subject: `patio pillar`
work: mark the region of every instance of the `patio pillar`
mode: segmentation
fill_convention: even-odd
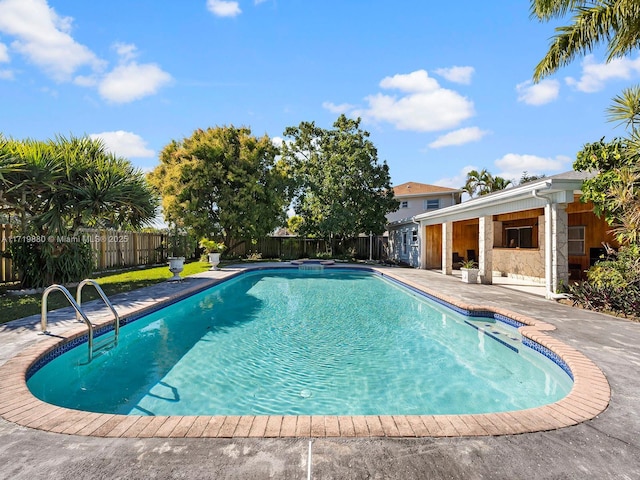
[[[452,240],[453,222],[446,222],[442,224],[442,273],[446,275],[452,275],[452,267],[453,263],[452,254]]]
[[[479,218],[479,272],[480,282],[483,284],[492,284],[492,279],[493,267],[492,263],[493,245],[493,238],[494,234],[493,225],[493,216],[485,216]]]
[[[551,204],[552,241],[551,239],[552,248],[551,292],[556,293],[561,285],[567,285],[569,277],[568,264],[568,215],[566,209],[567,204],[555,204]]]

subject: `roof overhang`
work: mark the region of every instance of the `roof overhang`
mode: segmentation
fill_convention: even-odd
[[[538,181],[475,198],[462,203],[417,215],[413,218],[424,226],[478,218],[485,216],[522,211],[544,207],[548,202],[560,204],[566,204],[574,202],[574,193],[580,193],[583,179],[564,179],[544,178]]]
[[[394,193],[394,197],[397,199],[405,199],[419,197],[439,197],[450,196],[458,194],[462,194],[464,192],[461,190],[452,190],[448,191],[431,192],[417,193],[410,193],[398,194]]]

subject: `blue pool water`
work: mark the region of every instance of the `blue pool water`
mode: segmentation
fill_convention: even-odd
[[[421,295],[373,273],[343,269],[304,272],[296,270],[275,269],[247,273],[123,326],[117,347],[96,356],[90,364],[86,364],[87,344],[77,346],[46,364],[32,375],[27,383],[33,394],[45,401],[60,406],[97,412],[139,415],[264,415],[459,414],[520,410],[554,402],[567,395],[573,383],[568,375],[551,360],[522,344],[516,329],[491,318],[472,318],[460,314]]]

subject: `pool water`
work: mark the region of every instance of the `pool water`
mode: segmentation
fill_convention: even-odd
[[[573,382],[557,364],[521,343],[516,329],[491,318],[469,318],[374,273],[343,269],[316,271],[276,269],[246,273],[133,322],[121,328],[119,344],[86,364],[86,343],[48,362],[27,381],[32,393],[46,402],[65,407],[96,412],[143,415],[385,415],[486,413],[519,410],[555,402],[568,394]]]

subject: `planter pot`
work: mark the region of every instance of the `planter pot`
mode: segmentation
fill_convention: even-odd
[[[479,269],[473,268],[475,269],[461,268],[461,277],[463,282],[465,283],[469,283],[476,284],[477,282],[478,277]]]
[[[168,257],[169,265],[169,270],[173,273],[173,277],[168,280],[170,281],[180,281],[181,279],[179,274],[183,271],[184,267],[184,263],[185,257]]]
[[[209,270],[218,270],[217,266],[220,262],[220,253],[216,252],[217,253],[209,253],[208,256],[208,260],[211,265],[211,269]]]

